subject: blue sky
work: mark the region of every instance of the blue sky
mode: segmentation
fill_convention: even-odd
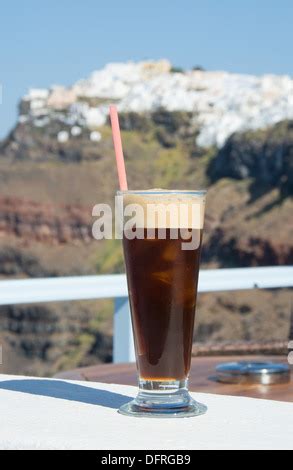
[[[260,74],[264,73],[293,74],[292,46],[293,42],[293,0],[149,0],[145,1],[121,0],[104,1],[96,0],[52,0],[45,2],[34,0],[7,0],[0,5],[0,80],[3,90],[2,103],[0,107],[0,138],[4,136],[15,122],[17,102],[29,87],[46,87],[54,83],[68,84],[88,75],[92,70],[102,67],[106,62],[133,60],[169,58],[174,65],[186,67],[201,65],[210,70],[226,70],[235,72]]]

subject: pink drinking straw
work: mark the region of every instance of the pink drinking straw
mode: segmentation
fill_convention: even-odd
[[[116,106],[112,105],[110,107],[110,116],[112,131],[113,140],[116,158],[120,190],[128,190],[124,158],[123,154],[121,136],[119,124],[118,114]]]

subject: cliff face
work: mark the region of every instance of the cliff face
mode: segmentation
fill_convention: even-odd
[[[146,116],[129,113],[120,115],[123,137],[126,142],[125,153],[133,188],[154,186],[153,174],[158,175],[157,181],[165,181],[165,187],[182,187],[193,188],[196,181],[199,186],[210,186],[206,220],[206,229],[203,259],[206,263],[212,262],[224,266],[247,266],[285,264],[292,264],[291,226],[289,214],[292,191],[292,157],[293,147],[292,122],[285,121],[265,130],[246,133],[233,134],[221,149],[204,151],[197,146],[191,136],[196,132],[190,121],[190,113],[169,113],[160,111]],[[21,150],[22,160],[18,158],[19,150],[15,142],[19,138],[19,146],[23,145],[21,138],[16,136],[20,132],[19,125],[4,145],[2,154],[3,170],[10,182],[0,195],[0,237],[11,236],[23,241],[42,243],[46,245],[79,243],[88,244],[92,242],[91,228],[92,224],[91,209],[96,202],[112,202],[116,185],[111,175],[113,171],[113,161],[111,135],[108,127],[102,129],[103,141],[95,144],[97,160],[90,158],[94,148],[83,145],[85,137],[80,137],[71,143],[59,143],[59,151],[53,150],[54,158],[52,162],[48,144],[43,145],[42,136],[34,137],[35,130],[27,127],[24,133],[26,140],[33,139],[34,144]],[[19,182],[15,177],[31,167],[31,176],[26,175],[19,192]],[[41,203],[38,188],[45,192],[46,188],[50,191]],[[45,142],[50,142],[50,127],[42,130],[46,137]],[[272,223],[283,227],[277,237]],[[71,162],[73,144],[78,158]],[[56,201],[53,205],[51,200],[54,195]],[[61,152],[62,158],[56,161]],[[77,203],[82,199],[83,204]]]
[[[1,367],[3,372],[10,372],[40,375],[47,375],[59,370],[75,367],[77,363],[89,364],[112,361],[112,341],[110,333],[101,321],[99,327],[93,324],[94,310],[98,306],[101,312],[104,305],[97,303],[95,307],[91,303],[87,305],[80,302],[71,302],[63,304],[26,305],[1,307],[0,323],[1,335],[1,344],[3,348],[3,363]]]
[[[53,243],[71,243],[75,241],[79,241],[86,244],[92,240],[91,229],[91,220],[89,208],[72,205],[56,207],[48,204],[41,204],[35,201],[31,201],[10,197],[2,197],[0,200],[0,236],[13,236],[32,243],[35,241],[48,244]]]
[[[157,187],[194,189],[208,186],[205,232],[202,257],[203,267],[226,267],[292,264],[292,155],[293,149],[292,122],[288,120],[268,126],[275,118],[265,109],[266,128],[246,131],[250,115],[247,109],[247,97],[254,102],[259,116],[262,111],[261,98],[267,103],[274,98],[267,90],[274,84],[275,109],[284,103],[284,89],[288,92],[282,116],[289,117],[291,78],[258,78],[199,72],[172,74],[165,62],[153,67],[144,65],[136,68],[135,83],[130,84],[125,77],[125,71],[108,68],[102,77],[108,88],[102,90],[99,74],[68,89],[36,90],[23,99],[20,108],[20,121],[0,147],[0,276],[4,278],[76,275],[124,271],[121,243],[115,240],[95,242],[91,235],[93,205],[100,202],[112,204],[117,187],[111,133],[105,115],[108,89],[115,90],[117,103],[121,108],[121,125],[129,184],[134,189]],[[63,369],[111,359],[112,302],[80,302],[2,307],[0,314],[0,339],[4,352],[3,372],[50,374]],[[212,294],[200,296],[196,337],[200,340],[286,339],[289,323],[289,293],[258,292]],[[135,110],[135,88],[147,98],[144,109]],[[243,118],[235,128],[231,124],[234,113]],[[202,146],[211,128],[213,132],[209,147]],[[220,117],[219,110],[223,104],[231,106]],[[247,95],[240,96],[239,83],[243,83]],[[206,100],[212,96],[212,106]],[[228,97],[227,89],[233,87]],[[219,145],[225,135],[224,145]]]
[[[225,144],[219,151],[216,157],[211,163],[207,171],[213,182],[224,177],[239,179],[253,178],[253,188],[257,193],[257,189],[265,191],[277,186],[280,188],[281,196],[285,197],[293,194],[293,121],[286,121],[277,124],[273,127],[255,132],[246,132],[232,135]]]

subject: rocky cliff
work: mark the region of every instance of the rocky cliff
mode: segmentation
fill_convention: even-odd
[[[185,71],[172,68],[170,62],[163,60],[157,62],[119,63],[109,64],[101,70],[95,71],[86,79],[80,80],[67,88],[58,86],[47,89],[32,89],[23,98],[20,105],[19,123],[30,123],[38,129],[57,121],[64,129],[55,136],[61,141],[67,140],[82,133],[86,128],[92,141],[100,140],[96,130],[107,122],[109,102],[116,102],[120,112],[148,113],[162,109],[169,112],[182,111],[191,112],[193,121],[199,126],[199,132],[196,138],[197,144],[204,147],[214,145],[221,147],[232,133],[249,129],[253,130],[266,127],[286,119],[293,119],[293,79],[288,76],[265,75],[260,77],[194,69]]]
[[[92,220],[90,216],[90,211],[81,206],[71,205],[57,207],[49,204],[42,204],[36,201],[31,201],[10,197],[0,198],[0,236],[13,236],[32,243],[35,241],[43,243],[67,243],[77,241],[87,243],[92,240],[91,229]]]
[[[0,274],[2,278],[69,275],[124,271],[121,244],[116,240],[96,242],[91,238],[92,208],[96,202],[112,202],[117,186],[113,165],[113,151],[111,134],[106,115],[106,106],[110,99],[116,101],[120,109],[122,132],[129,184],[132,189],[155,187],[194,189],[200,187],[209,187],[202,261],[204,267],[225,267],[292,264],[292,154],[293,150],[292,123],[288,118],[293,118],[292,81],[289,77],[254,77],[203,71],[172,72],[168,62],[112,65],[69,88],[30,91],[21,101],[19,121],[9,135],[0,145]],[[0,341],[4,350],[3,371],[27,373],[50,374],[62,369],[111,359],[112,303],[106,302],[78,302],[1,308]],[[290,306],[290,292],[259,292],[234,293],[201,295],[199,301],[196,337],[200,341],[285,339],[289,328]]]

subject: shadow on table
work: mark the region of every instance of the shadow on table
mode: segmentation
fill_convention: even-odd
[[[49,380],[41,379],[37,380],[31,379],[22,379],[20,380],[9,380],[0,382],[0,389],[8,390],[42,396],[62,399],[95,405],[116,409],[131,400],[131,397],[105,390],[97,389],[85,386],[57,380]]]

